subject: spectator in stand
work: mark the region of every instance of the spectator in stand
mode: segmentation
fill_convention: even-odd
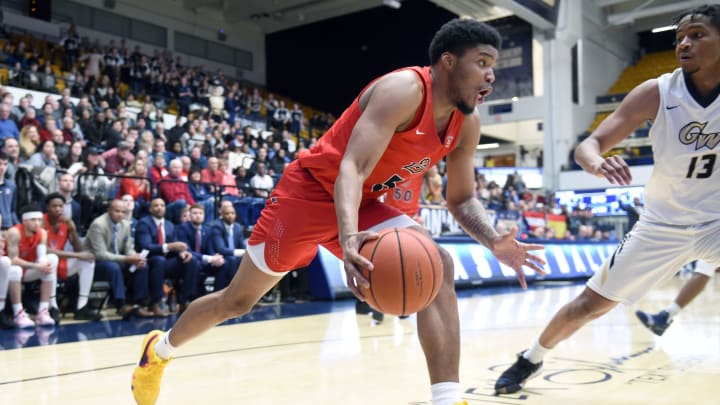
[[[173,222],[179,222],[179,214],[181,209],[186,206],[196,204],[189,190],[187,183],[183,182],[180,176],[182,175],[182,163],[177,159],[170,162],[168,175],[163,178],[158,187],[159,194],[167,204],[167,210],[166,217]]]
[[[167,316],[167,312],[160,305],[163,294],[164,278],[169,277],[181,282],[173,284],[182,288],[176,288],[177,299],[183,310],[193,300],[198,296],[200,261],[193,259],[192,253],[187,251],[188,247],[185,243],[178,241],[174,225],[165,221],[165,203],[162,198],[154,198],[150,204],[150,215],[143,217],[138,221],[135,235],[136,250],[145,249],[149,251],[146,268],[137,270],[133,278],[133,291],[134,301],[139,304],[149,296],[150,300],[149,310],[156,316]]]
[[[195,145],[190,151],[190,159],[193,165],[197,166],[203,169],[208,168],[208,160],[202,153],[202,147]]]
[[[104,137],[101,141],[100,147],[107,151],[116,147],[123,139],[122,131],[123,125],[123,121],[119,119],[115,119],[110,126],[106,127],[102,133]],[[106,108],[104,116],[109,117],[108,112],[109,114],[110,110]]]
[[[64,198],[63,215],[72,220],[72,221],[77,229],[81,221],[81,207],[79,202],[73,199],[73,194],[75,190],[75,182],[73,176],[68,173],[63,173],[58,178],[58,193]]]
[[[4,103],[0,103],[0,140],[7,138],[13,138],[19,141],[19,131],[16,123],[11,119],[10,114],[11,107]]]
[[[279,107],[275,110],[274,114],[272,127],[278,131],[283,131],[287,129],[287,125],[290,121],[291,117],[290,112],[287,108],[284,101],[280,100]]]
[[[210,234],[211,241],[209,249],[211,255],[218,254],[223,256],[230,269],[233,274],[227,274],[231,277],[238,267],[245,252],[245,246],[242,226],[236,222],[236,211],[233,205],[230,201],[222,201],[220,209],[220,218],[211,225]],[[231,278],[226,281],[227,283],[223,282],[226,286]]]
[[[265,163],[259,162],[256,167],[256,173],[250,180],[250,185],[252,189],[253,195],[260,198],[267,198],[274,186],[274,181],[272,177],[267,174],[267,169]]]
[[[43,69],[41,85],[41,89],[46,92],[54,93],[58,92],[56,80],[55,76],[52,70],[52,66],[50,64],[46,64]]]
[[[127,141],[120,141],[115,148],[105,151],[102,155],[102,157],[105,162],[105,171],[110,174],[123,175],[131,168],[135,158],[131,151],[132,147]]]
[[[224,257],[219,253],[209,254],[212,249],[211,230],[205,219],[205,212],[203,207],[197,204],[190,207],[190,221],[183,224],[178,227],[178,239],[186,244],[196,261],[202,263],[201,272],[206,275],[212,275],[214,278],[214,291],[219,291],[227,286],[235,273],[237,267],[233,267],[233,261],[226,261]]]
[[[160,180],[168,175],[168,171],[166,167],[166,162],[165,158],[161,155],[157,156],[159,157],[154,158],[152,166],[149,171],[149,174],[152,181],[153,185],[158,186]]]
[[[23,128],[29,125],[36,127],[39,131],[42,127],[42,126],[36,115],[36,110],[32,107],[28,107],[25,111],[25,113],[20,121],[20,128]]]
[[[638,220],[645,206],[641,202],[639,197],[633,197],[633,205],[627,205],[620,203],[620,208],[625,211],[626,211],[628,219],[628,224],[627,231],[630,231]]]
[[[70,173],[74,175],[80,170],[83,165],[83,143],[80,141],[76,141],[72,143],[69,149],[69,152],[65,159],[60,162],[60,166],[64,169],[67,169]]]
[[[59,164],[58,158],[55,152],[55,145],[52,140],[48,140],[43,142],[41,151],[35,153],[25,162],[29,165],[34,166],[45,167],[58,168]]]
[[[62,281],[75,274],[79,274],[79,288],[74,319],[96,321],[101,319],[102,315],[87,306],[89,294],[92,286],[95,264],[95,256],[84,248],[77,232],[74,222],[64,214],[64,208],[67,202],[61,193],[50,193],[45,200],[47,212],[44,216],[44,228],[47,232],[48,252],[57,255],[59,259],[57,270],[57,278]],[[68,243],[72,246],[72,250],[65,250]]]
[[[14,180],[6,177],[9,161],[9,157],[4,153],[0,153],[0,215],[2,220],[0,223],[0,229],[5,230],[19,223],[16,204],[17,190]]]
[[[202,169],[202,177],[201,181],[204,183],[210,183],[209,190],[210,194],[215,192],[215,185],[221,185],[224,179],[224,173],[219,170],[219,161],[217,157],[211,157],[206,160],[208,160],[208,164],[206,168]]]
[[[79,55],[80,39],[76,31],[74,23],[73,25],[72,23],[59,43],[63,48],[63,59],[64,63],[63,70],[68,71],[73,67]]]
[[[119,313],[125,320],[135,317],[147,317],[153,315],[138,305],[131,305],[126,302],[126,290],[123,275],[124,270],[130,273],[146,267],[146,258],[135,252],[130,231],[130,222],[124,219],[127,211],[124,201],[114,199],[110,204],[108,212],[96,218],[90,226],[87,234],[86,243],[89,249],[94,255],[96,259],[95,269],[96,279],[105,280],[110,283],[114,303]]]
[[[12,63],[8,59],[7,64],[11,66],[8,72],[8,84],[15,87],[23,87],[26,80],[24,70],[22,66],[20,60]]]
[[[151,199],[151,185],[147,175],[148,171],[147,166],[147,162],[143,159],[136,159],[133,165],[133,171],[126,174],[133,176],[136,178],[124,178],[120,179],[118,190],[116,196],[118,199],[126,195],[130,195],[136,202],[135,207],[136,211],[135,215],[138,216],[145,213],[148,205]]]
[[[443,185],[442,177],[439,172],[436,164],[428,169],[424,176],[425,200],[430,204],[444,204],[445,200],[442,193]]]
[[[299,137],[302,128],[302,124],[304,117],[303,111],[302,110],[297,103],[293,103],[293,110],[290,111],[290,124],[289,126],[291,131],[294,135]]]
[[[271,129],[273,121],[275,112],[279,107],[279,102],[274,97],[274,93],[268,93],[268,97],[264,104],[266,113],[266,127]]]
[[[39,304],[35,322],[39,326],[54,326],[56,322],[51,315],[51,307],[54,314],[59,314],[55,300],[56,276],[58,261],[57,255],[47,252],[47,233],[42,227],[43,215],[36,204],[31,204],[23,208],[22,214],[22,222],[14,226],[7,231],[7,253],[12,265],[22,268],[22,282],[29,282],[41,280]],[[15,313],[15,319],[20,320],[27,326],[33,326],[28,323],[27,315],[23,316],[24,311],[19,307],[19,312]]]
[[[20,153],[19,142],[13,138],[6,138],[3,143],[2,148],[2,154],[6,155],[8,160],[7,171],[4,177],[11,179],[15,179],[16,170],[20,162]]]

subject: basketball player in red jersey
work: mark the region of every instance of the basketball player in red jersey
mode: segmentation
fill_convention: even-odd
[[[390,73],[370,83],[317,144],[289,165],[269,199],[251,235],[245,255],[233,280],[227,288],[194,301],[169,332],[152,331],[144,339],[140,361],[133,374],[132,387],[135,400],[142,405],[154,404],[158,396],[163,370],[175,349],[224,320],[245,314],[288,271],[309,265],[320,244],[343,259],[349,287],[358,298],[363,298],[360,286],[369,287],[359,270],[372,265],[357,252],[364,241],[377,237],[377,231],[389,227],[409,227],[418,225],[397,209],[382,203],[377,199],[396,186],[423,174],[428,168],[447,155],[447,207],[470,236],[489,248],[500,261],[515,270],[523,287],[525,282],[521,269],[525,265],[541,273],[542,258],[528,252],[543,247],[515,241],[516,229],[506,235],[497,235],[480,202],[473,197],[474,155],[480,134],[479,114],[474,109],[491,91],[500,40],[499,34],[490,26],[471,19],[456,19],[445,24],[436,34],[430,46],[431,66],[405,68]],[[428,308],[418,313],[418,331],[429,369],[434,405],[461,403],[459,383],[459,323],[451,258],[443,253],[444,279],[438,296]]]
[[[44,228],[47,233],[48,251],[58,256],[59,260],[57,271],[57,277],[61,280],[78,273],[79,283],[77,306],[74,318],[76,320],[84,320],[99,321],[103,316],[97,311],[93,310],[87,305],[93,279],[95,266],[94,255],[84,248],[78,234],[73,221],[62,214],[66,198],[61,194],[56,192],[47,195],[45,199],[47,211],[43,218],[44,222]],[[65,246],[69,240],[73,250],[65,250]]]
[[[55,322],[49,313],[51,301],[55,299],[56,279],[56,273],[58,258],[55,254],[47,254],[47,232],[42,228],[43,214],[33,203],[24,208],[22,215],[22,223],[15,225],[7,231],[7,253],[12,265],[22,268],[22,282],[32,281],[41,279],[40,300],[35,322],[39,326],[54,326]],[[52,302],[55,308],[57,303]]]

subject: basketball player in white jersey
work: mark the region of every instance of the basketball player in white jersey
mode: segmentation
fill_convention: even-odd
[[[603,154],[627,137],[647,120],[653,120],[650,136],[655,165],[644,193],[646,201],[645,211],[633,229],[610,257],[588,282],[584,292],[559,310],[530,349],[520,353],[516,362],[500,376],[495,385],[496,394],[504,394],[519,391],[528,379],[539,374],[545,354],[586,324],[608,312],[620,302],[633,303],[658,283],[671,277],[684,265],[699,258],[717,267],[720,263],[720,177],[718,173],[720,145],[720,41],[720,5],[706,5],[691,10],[676,18],[676,54],[681,68],[639,85],[628,94],[620,105],[575,151],[576,162],[589,173],[607,179],[611,184],[628,185],[632,178],[627,163],[619,156],[604,158]]]
[[[640,310],[636,311],[636,316],[642,323],[646,327],[656,335],[661,336],[673,321],[673,317],[676,315],[703,291],[705,287],[719,269],[702,260],[698,260],[691,278],[685,283],[675,299],[668,307],[656,314],[649,314]]]

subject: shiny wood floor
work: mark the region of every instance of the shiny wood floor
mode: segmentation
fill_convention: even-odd
[[[495,294],[483,289],[461,293],[462,347],[461,376],[467,402],[476,404],[720,404],[720,285],[717,279],[676,320],[662,338],[654,336],[635,320],[634,308],[620,306],[606,316],[589,325],[548,355],[542,376],[530,381],[524,390],[514,395],[492,396],[492,386],[496,377],[514,358],[515,353],[527,347],[557,309],[584,288],[577,284]],[[323,314],[218,327],[180,350],[177,357],[167,368],[159,404],[430,404],[430,395],[422,352],[418,342],[414,317],[404,320],[389,318],[379,326],[346,306],[344,310]],[[0,351],[0,404],[132,404],[128,381],[143,337],[135,336]],[[659,310],[672,300],[684,280],[679,278],[651,292],[636,307],[653,311]]]

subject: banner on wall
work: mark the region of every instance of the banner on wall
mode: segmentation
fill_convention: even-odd
[[[533,32],[531,24],[515,16],[511,16],[487,22],[498,30],[502,38],[502,47],[494,70],[496,79],[493,85],[493,93],[489,96],[488,100],[501,100],[516,97],[533,96],[533,67],[532,46]]]
[[[576,243],[568,242],[559,243],[542,241],[546,249],[537,253],[547,261],[545,276],[539,276],[530,269],[525,269],[525,274],[528,281],[586,279],[596,272],[617,247],[617,243],[595,242]],[[516,276],[514,270],[498,262],[488,249],[468,237],[442,237],[434,239],[449,252],[454,261],[456,286],[463,287],[516,283]],[[323,299],[333,299],[350,296],[342,261],[321,247],[316,258],[310,266],[310,288],[312,296]]]

